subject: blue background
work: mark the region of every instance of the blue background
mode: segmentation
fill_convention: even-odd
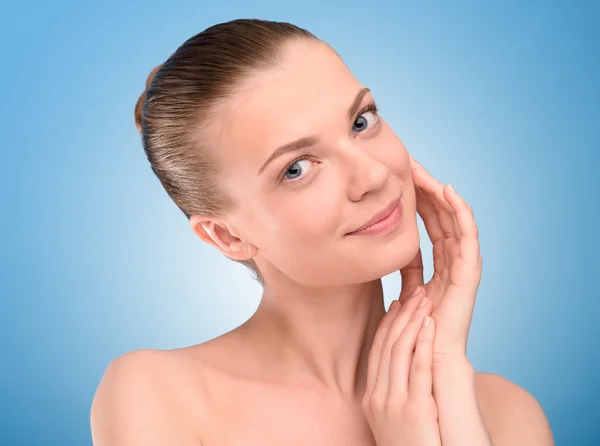
[[[169,349],[204,342],[246,321],[258,304],[261,290],[246,270],[199,240],[149,169],[133,119],[133,108],[151,69],[166,59],[184,40],[213,24],[243,16],[288,21],[306,28],[332,45],[362,82],[372,89],[382,114],[416,158],[444,183],[451,182],[473,207],[480,230],[484,269],[469,342],[469,357],[477,370],[501,374],[533,393],[547,413],[558,445],[600,445],[600,390],[597,375],[600,328],[597,279],[599,188],[595,177],[600,163],[600,7],[598,2],[417,2],[306,1],[283,6],[276,1],[144,2],[34,2],[5,4],[0,22],[0,93],[2,224],[0,303],[0,443],[8,445],[90,445],[89,410],[93,394],[109,361],[124,353],[139,348]],[[387,304],[402,286],[398,274],[384,277]],[[429,241],[421,224],[427,278],[432,270]]]

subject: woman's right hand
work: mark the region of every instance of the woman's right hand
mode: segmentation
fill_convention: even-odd
[[[437,416],[437,408],[432,392],[432,355],[435,326],[433,318],[428,317],[433,309],[433,304],[425,295],[423,288],[419,287],[417,292],[403,304],[394,301],[378,326],[369,355],[366,388],[362,403],[362,407],[373,433],[377,446],[441,446],[441,441]],[[429,323],[426,327],[422,325],[427,316]],[[423,306],[419,307],[420,302],[424,302]]]

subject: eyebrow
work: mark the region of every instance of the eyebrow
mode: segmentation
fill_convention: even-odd
[[[305,148],[318,144],[321,139],[317,136],[311,136],[303,137],[289,143],[283,145],[275,150],[258,171],[257,175],[261,174],[269,163],[278,157],[286,153],[299,150]],[[350,122],[358,110],[365,95],[370,92],[370,89],[365,87],[359,90],[355,98],[347,111],[347,117]]]

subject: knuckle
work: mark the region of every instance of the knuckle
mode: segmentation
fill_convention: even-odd
[[[366,396],[362,399],[361,403],[361,407],[363,411],[366,414],[370,414],[371,412],[370,399],[371,398]]]
[[[426,335],[428,334],[422,330],[421,331],[422,325],[420,325],[418,335],[417,333],[417,337],[416,344],[418,345],[425,346],[429,344],[430,344],[433,339],[433,336]],[[430,323],[432,318],[431,316],[425,316],[431,318],[430,319]],[[425,317],[421,320],[424,321]]]
[[[412,315],[410,321],[411,323],[415,323],[417,321],[422,320],[424,316],[424,312],[428,311],[427,310],[426,304],[422,307],[418,307]]]
[[[416,424],[420,421],[421,417],[421,410],[419,402],[409,400],[404,404],[403,409],[403,417],[405,421],[412,424]]]
[[[402,413],[405,403],[401,398],[391,398],[386,401],[384,410],[385,410],[386,415],[396,418],[398,414]]]
[[[397,358],[403,355],[407,347],[406,344],[406,337],[401,336],[394,344],[391,349],[391,354],[392,358]]]
[[[406,322],[410,315],[412,311],[410,307],[411,307],[411,303],[409,302],[405,304],[404,304],[402,308],[401,308],[397,317],[394,322],[395,327],[402,327]]]
[[[428,400],[422,399],[412,401],[410,400],[404,404],[404,420],[409,423],[416,425],[423,422],[423,420],[431,415],[431,407]]]
[[[414,370],[414,372],[418,374],[422,374],[431,372],[431,366],[425,361],[419,359],[415,359],[413,364]]]
[[[371,396],[366,402],[366,408],[371,414],[375,414],[379,413],[384,409],[386,401],[385,395],[380,392],[374,392]]]
[[[418,401],[409,401],[406,403],[406,407],[404,415],[404,421],[413,425],[417,425],[423,423],[423,420],[429,420],[431,416],[436,416],[437,409],[431,399],[422,399]]]

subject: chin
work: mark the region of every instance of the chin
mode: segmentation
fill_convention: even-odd
[[[350,256],[352,260],[346,259],[344,272],[339,271],[346,279],[347,283],[363,283],[378,279],[385,276],[396,272],[408,265],[415,257],[419,251],[420,247],[420,237],[415,216],[415,221],[410,223],[406,228],[395,237],[383,246],[375,243],[370,246],[367,251],[363,245],[360,253],[354,253]]]
[[[274,263],[270,262],[270,267],[258,265],[266,276],[272,268],[275,275],[284,275],[288,280],[310,287],[326,287],[371,282],[392,273],[396,272],[410,263],[418,253],[420,246],[420,237],[417,224],[416,213],[410,213],[410,218],[390,237],[382,244],[374,241],[379,238],[379,242],[384,239],[377,237],[360,239],[360,243],[343,244],[342,250],[335,252],[322,252],[306,257],[292,257],[285,255]]]
[[[408,265],[416,256],[420,248],[420,236],[416,224],[414,229],[404,231],[401,235],[390,244],[389,249],[385,253],[381,253],[380,261],[376,263],[377,267],[377,271],[374,271],[374,275],[373,279],[382,277],[398,271]]]

